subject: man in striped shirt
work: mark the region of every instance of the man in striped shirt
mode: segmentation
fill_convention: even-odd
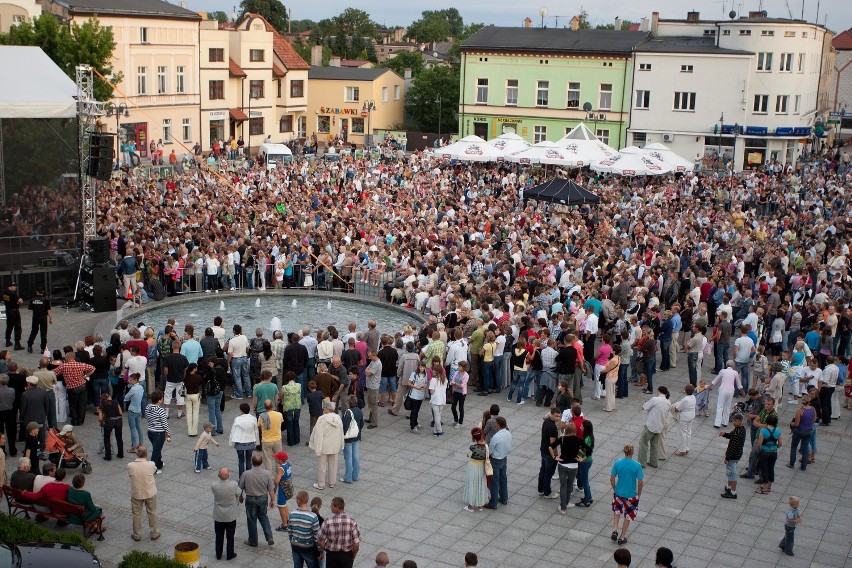
[[[148,427],[148,438],[152,445],[151,460],[156,464],[156,474],[160,474],[163,468],[162,453],[163,444],[167,441],[171,441],[168,419],[168,411],[162,406],[163,394],[160,390],[152,392],[150,399],[151,404],[147,407],[145,411]]]
[[[309,568],[317,568],[322,557],[322,552],[317,553],[317,538],[320,528],[318,516],[310,510],[308,502],[309,498],[307,491],[301,490],[296,495],[297,509],[290,513],[287,529],[289,533],[292,555],[295,565],[301,565],[300,559]]]

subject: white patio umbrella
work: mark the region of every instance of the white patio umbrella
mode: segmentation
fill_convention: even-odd
[[[694,163],[682,157],[663,144],[657,143],[652,143],[641,148],[642,152],[651,157],[669,166],[675,172],[693,171]]]
[[[530,147],[530,143],[515,133],[508,132],[489,141],[488,144],[493,146],[502,152],[504,157],[516,152],[518,152]]]
[[[524,164],[532,164],[555,165],[572,167],[574,164],[563,149],[555,143],[547,141],[543,141],[535,144],[525,149],[506,156],[507,161]]]
[[[555,143],[564,148],[570,158],[574,161],[573,165],[578,167],[587,166],[593,162],[599,160],[617,155],[617,150],[600,141],[582,122],[578,126],[573,129],[562,138]]]
[[[599,160],[591,164],[591,168],[595,171],[603,173],[608,173],[626,176],[662,175],[672,171],[671,167],[644,153],[638,148],[634,146],[630,146],[621,150],[614,156]]]
[[[502,151],[493,146],[488,144],[485,140],[475,135],[471,135],[461,139],[454,143],[442,148],[435,148],[434,155],[441,159],[479,162],[496,161],[504,156]]]

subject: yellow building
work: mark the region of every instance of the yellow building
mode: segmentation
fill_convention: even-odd
[[[166,157],[173,150],[179,155],[188,152],[199,138],[199,26],[202,19],[197,13],[161,0],[42,0],[42,8],[64,20],[80,23],[97,16],[102,26],[112,28],[116,45],[113,58],[115,71],[122,73],[122,81],[116,84],[113,103],[127,103],[130,116],[120,116],[120,140],[134,141],[140,154],[147,157],[149,142],[162,140]],[[111,132],[115,126],[114,118],[105,118],[102,124]]]
[[[360,145],[365,143],[365,133],[392,129],[403,122],[405,89],[404,79],[391,70],[382,68],[312,67],[309,73],[309,92],[307,113],[309,118],[308,130],[309,134],[315,134],[321,143],[333,135]]]
[[[0,0],[0,33],[7,33],[13,25],[21,24],[25,21],[34,19],[39,17],[41,13],[41,4],[35,0]]]
[[[269,136],[275,142],[285,142],[306,136],[306,119],[309,66],[262,16],[248,14],[235,26],[208,20],[202,22],[200,31],[201,143],[204,150],[210,150],[213,140],[227,140],[231,138],[242,138],[246,146],[257,147]]]

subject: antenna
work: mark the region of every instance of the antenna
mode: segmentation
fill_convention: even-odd
[[[539,14],[541,18],[541,28],[545,28],[544,21],[548,14],[548,10],[546,6],[541,6],[539,9]]]
[[[554,18],[554,27],[557,28],[558,28],[558,22],[559,18],[565,18],[570,16],[554,15],[550,16],[550,17]]]

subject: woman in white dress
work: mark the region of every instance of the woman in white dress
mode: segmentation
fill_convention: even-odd
[[[681,438],[678,450],[675,455],[682,456],[686,456],[689,452],[692,430],[692,424],[696,416],[696,398],[693,393],[695,389],[692,384],[687,384],[684,388],[685,396],[675,403],[672,408],[679,422]]]

